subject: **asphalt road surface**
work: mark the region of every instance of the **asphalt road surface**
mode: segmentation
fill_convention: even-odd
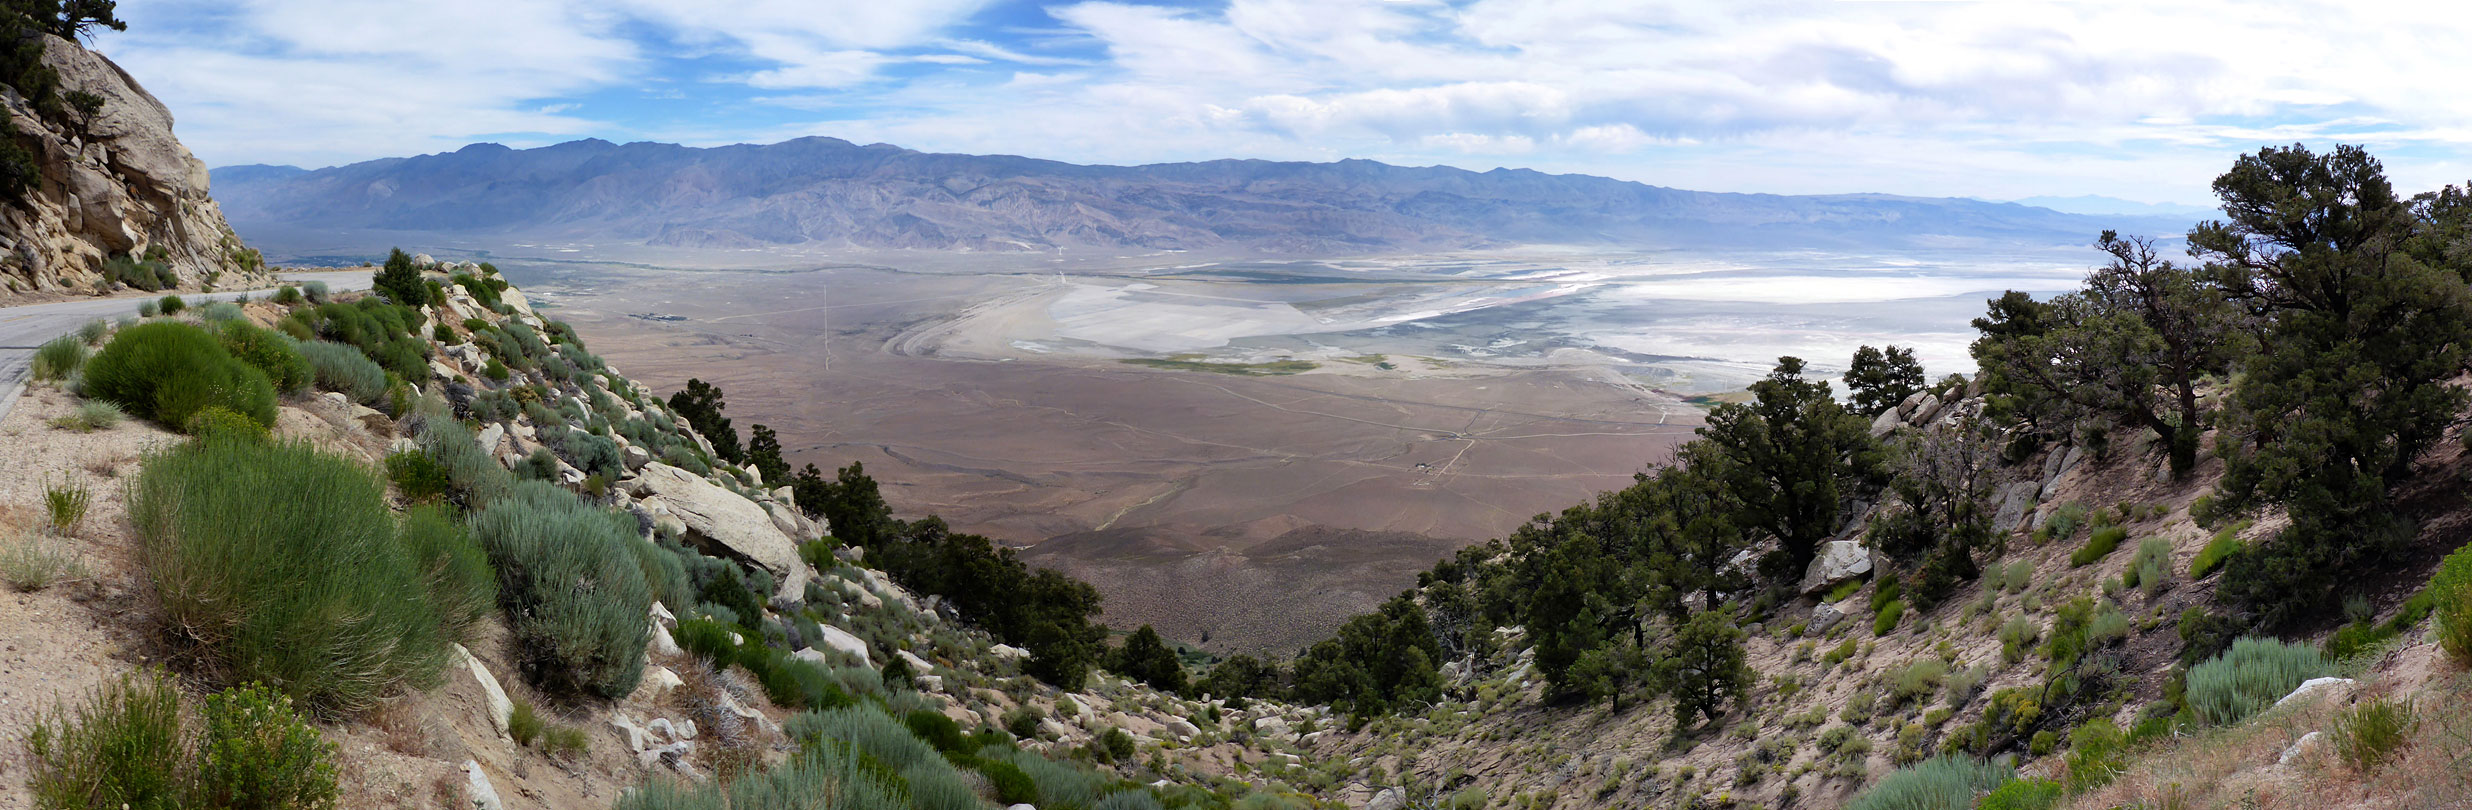
[[[160,296],[131,296],[76,300],[0,308],[0,419],[4,419],[18,398],[29,372],[34,349],[43,343],[74,331],[89,321],[134,316],[139,302]],[[367,271],[282,274],[286,281],[323,280],[335,292],[366,290],[370,285],[372,274]],[[182,294],[184,300],[193,303],[231,300],[244,295],[263,298],[269,290]]]

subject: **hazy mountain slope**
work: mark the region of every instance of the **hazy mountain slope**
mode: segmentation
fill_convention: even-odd
[[[1863,246],[1963,242],[2073,244],[2108,226],[2140,232],[2175,232],[2187,223],[2149,218],[2080,216],[2006,203],[1877,195],[1790,196],[1696,192],[1588,176],[1501,169],[1479,173],[1446,167],[1402,167],[1362,160],[1316,163],[1226,160],[1127,167],[1080,165],[1010,156],[938,154],[813,137],[774,144],[708,148],[587,140],[522,151],[481,143],[450,153],[372,161],[308,172],[290,167],[238,166],[216,172],[217,195],[243,230],[253,225],[515,234],[712,247],[813,244],[831,247],[1014,250],[1088,247],[1314,253],[1467,248],[1520,243],[1620,244],[1634,246]]]

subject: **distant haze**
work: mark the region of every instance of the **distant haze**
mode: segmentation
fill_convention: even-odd
[[[277,166],[230,166],[213,173],[214,192],[241,233],[284,228],[403,231],[739,250],[777,246],[1030,252],[1095,248],[1261,255],[1355,255],[1551,244],[1632,248],[1911,248],[2084,245],[2106,227],[2151,234],[2183,233],[2191,217],[2114,212],[2093,216],[2009,203],[1864,194],[1797,196],[1689,191],[1590,176],[1501,169],[1478,173],[1447,167],[1400,167],[1362,159],[1320,163],[1231,160],[1122,167],[1081,165],[1017,157],[940,154],[821,137],[779,143],[708,148],[585,140],[526,150],[481,143],[450,153],[371,161],[313,171]]]

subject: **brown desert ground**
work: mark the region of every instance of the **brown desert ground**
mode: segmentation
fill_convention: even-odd
[[[1697,412],[1602,369],[1578,367],[1484,368],[1399,360],[1386,370],[1367,363],[1327,363],[1308,373],[1267,377],[1129,366],[1104,351],[1015,351],[1016,336],[1034,334],[1057,278],[1028,272],[927,273],[859,265],[800,271],[699,271],[596,265],[524,270],[516,280],[621,371],[663,392],[698,377],[722,387],[739,433],[760,422],[777,429],[791,462],[827,469],[862,461],[902,517],[938,514],[956,527],[1026,549],[1025,557],[1093,581],[1107,596],[1106,621],[1121,628],[1152,624],[1171,637],[1224,651],[1290,651],[1413,583],[1415,574],[1450,552],[1631,481],[1633,474],[1664,460],[1697,423]]]

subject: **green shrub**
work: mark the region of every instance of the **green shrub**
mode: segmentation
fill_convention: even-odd
[[[902,719],[904,724],[914,736],[943,752],[949,753],[964,752],[969,748],[969,740],[954,720],[932,709],[907,712]]]
[[[2043,628],[2042,624],[2027,616],[2011,616],[2000,628],[1998,636],[2002,644],[2003,659],[2012,662],[2020,659],[2040,638]]]
[[[2034,568],[2030,562],[2020,560],[2010,563],[2006,568],[2003,575],[2002,589],[2010,593],[2019,593],[2031,584]]]
[[[160,314],[160,308],[157,301],[149,299],[140,301],[137,307],[138,316],[142,318],[152,318]]]
[[[1921,658],[1894,671],[1891,696],[1898,703],[1919,703],[1926,702],[1937,693],[1948,674],[1948,664],[1940,658]]]
[[[92,501],[92,492],[84,485],[65,480],[60,483],[47,485],[44,494],[44,504],[51,528],[56,533],[70,536],[86,514]]]
[[[484,367],[484,375],[493,381],[504,382],[510,378],[510,373],[506,366],[496,357],[491,357]]]
[[[277,392],[288,394],[296,393],[306,389],[315,378],[315,370],[301,352],[296,341],[285,335],[261,328],[240,319],[223,322],[217,329],[217,336],[226,351],[265,374]]]
[[[1099,742],[1113,761],[1128,761],[1136,752],[1136,742],[1132,736],[1119,728],[1110,727],[1101,737]]]
[[[158,311],[163,315],[168,316],[175,315],[184,310],[187,306],[184,300],[176,295],[166,295],[159,299],[157,303]]]
[[[82,707],[53,709],[46,717],[38,717],[24,739],[28,766],[27,786],[35,807],[47,810],[86,810],[90,808],[175,809],[183,806],[188,779],[188,745],[180,709],[178,688],[167,674],[151,670],[102,685]]]
[[[559,724],[549,724],[542,729],[539,748],[547,756],[560,759],[577,759],[589,751],[589,737],[581,728]]]
[[[171,427],[183,426],[197,410],[217,404],[269,427],[275,420],[275,391],[265,374],[230,355],[212,336],[192,325],[166,321],[141,324],[125,329],[87,363],[83,382],[87,396],[114,402],[129,412]]]
[[[847,743],[857,750],[898,770],[907,770],[925,763],[943,763],[940,752],[933,746],[913,735],[905,725],[874,706],[861,704],[816,713],[815,720],[803,726],[811,734],[820,734],[822,738]]]
[[[614,441],[606,437],[581,430],[571,429],[556,439],[559,449],[569,463],[589,475],[598,475],[612,480],[625,474],[623,454]]]
[[[2096,717],[2077,727],[2071,734],[2071,747],[2066,759],[2068,787],[2071,792],[2082,793],[2110,783],[2121,773],[2125,765],[2123,758],[2126,740],[2120,729],[2107,717]]]
[[[1981,796],[2011,779],[2012,771],[2005,767],[1970,758],[1941,756],[1894,772],[1858,795],[1846,806],[1847,810],[1972,810]]]
[[[2148,538],[2141,541],[2126,573],[2127,583],[2140,588],[2150,598],[2169,586],[2170,582],[2172,548],[2169,541],[2161,538]]]
[[[60,380],[75,374],[85,363],[89,355],[87,343],[76,336],[70,335],[53,339],[42,344],[37,348],[31,362],[31,375],[34,380]]]
[[[111,325],[102,319],[88,321],[80,326],[76,333],[80,340],[90,346],[100,345],[103,339],[108,334]]]
[[[2070,559],[2073,567],[2082,567],[2101,559],[2113,552],[2127,536],[2127,531],[2124,527],[2113,525],[2097,527],[2090,535],[2087,544],[2072,554]]]
[[[503,495],[514,479],[487,449],[480,447],[472,430],[455,419],[442,401],[428,398],[415,407],[409,427],[422,452],[445,470],[453,499],[467,510],[478,510]]]
[[[2472,545],[2467,545],[2446,557],[2424,592],[2432,613],[2436,618],[2436,635],[2441,648],[2460,665],[2472,666]]]
[[[398,687],[433,682],[445,663],[445,632],[419,568],[401,541],[383,500],[383,483],[359,464],[293,442],[249,442],[213,438],[188,443],[149,460],[129,489],[130,517],[167,626],[199,645],[214,670],[233,682],[260,681],[283,691],[314,713],[330,714],[364,708]]]
[[[1985,795],[1976,806],[1977,810],[2051,810],[2057,807],[2065,793],[2062,785],[2055,781],[2040,779],[2024,779],[2011,781]]]
[[[1037,739],[1040,722],[1044,719],[1044,715],[1035,708],[1025,704],[1017,706],[1006,712],[1002,718],[1002,723],[1006,731],[1018,739],[1027,740]]]
[[[415,448],[389,454],[383,461],[389,478],[406,501],[416,503],[430,503],[442,500],[452,490],[452,481],[443,465]]]
[[[909,792],[910,807],[916,810],[982,810],[985,806],[972,783],[951,765],[940,758],[902,769],[900,775]]]
[[[263,441],[270,435],[266,427],[246,417],[220,406],[209,406],[195,412],[181,428],[184,433],[202,440],[228,438],[246,441]]]
[[[1033,752],[1014,750],[1003,754],[1038,786],[1039,798],[1035,803],[1038,807],[1087,807],[1099,799],[1108,781],[1091,771],[1047,759]]]
[[[1904,601],[1892,599],[1880,608],[1874,618],[1874,630],[1876,636],[1885,636],[1895,629],[1905,610]]]
[[[512,710],[509,717],[509,735],[520,745],[529,747],[539,738],[547,726],[547,722],[530,701],[517,697],[511,701]]]
[[[328,284],[323,281],[312,280],[304,283],[301,288],[305,298],[311,304],[327,304],[331,298]]]
[[[2337,754],[2356,770],[2364,774],[2373,771],[2407,741],[2417,721],[2412,707],[2407,703],[2379,697],[2352,706],[2336,718],[2333,737]]]
[[[337,796],[336,745],[325,740],[317,729],[295,714],[290,699],[278,692],[252,683],[209,696],[201,716],[204,727],[199,747],[196,775],[197,805],[214,808],[321,808],[334,806]]]
[[[1823,654],[1823,661],[1831,667],[1841,664],[1852,657],[1858,649],[1858,644],[1854,639],[1848,638],[1827,653]]]
[[[2065,541],[2072,539],[2080,528],[2086,526],[2089,510],[2083,503],[2073,501],[2057,507],[2046,522],[2042,531],[2048,540]]]
[[[471,518],[472,528],[499,574],[499,594],[508,614],[521,667],[533,682],[554,692],[579,693],[614,699],[630,694],[641,677],[649,631],[650,590],[629,544],[642,543],[629,516],[591,508],[566,491],[541,482],[518,484]]]
[[[106,259],[104,274],[111,279],[135,289],[151,292],[177,286],[179,282],[176,272],[170,267],[163,254],[151,249],[144,259],[125,254]]]
[[[2316,648],[2269,639],[2249,637],[2236,640],[2226,652],[2191,669],[2187,675],[2185,695],[2189,707],[2210,724],[2222,727],[2237,723],[2273,705],[2303,681],[2331,673],[2331,668]]]
[[[56,428],[81,432],[91,432],[114,428],[126,419],[126,414],[116,403],[100,400],[89,400],[80,403],[76,410],[69,414],[51,420],[50,424]]]
[[[273,303],[288,307],[300,305],[303,300],[303,295],[298,287],[291,285],[283,285],[268,299]]]
[[[2244,523],[2219,530],[2193,559],[2190,566],[2190,577],[2192,581],[2201,580],[2215,571],[2230,557],[2240,552],[2244,546],[2236,535],[2248,525]]]
[[[1000,804],[1011,805],[1032,803],[1039,800],[1038,785],[1021,769],[1008,760],[989,758],[976,763],[976,768],[988,781]]]
[[[498,584],[486,554],[453,512],[443,506],[429,505],[407,509],[401,521],[399,538],[412,559],[449,635],[459,638],[495,608]]]

